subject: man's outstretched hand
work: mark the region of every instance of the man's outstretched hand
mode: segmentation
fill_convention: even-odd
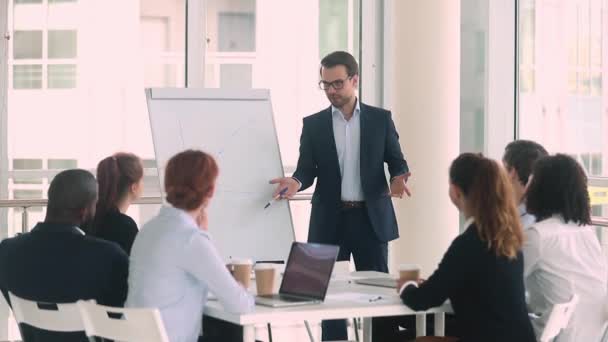
[[[390,192],[392,197],[403,198],[404,193],[409,197],[411,197],[411,193],[409,189],[406,184],[408,179],[411,174],[412,173],[408,172],[407,173],[394,177],[391,182],[390,187]]]
[[[278,184],[273,194],[273,198],[283,199],[287,198],[288,199],[292,198],[296,194],[300,187],[300,183],[291,177],[283,177],[281,178],[276,178],[269,181],[270,184]],[[283,189],[288,189],[281,195],[279,195]]]

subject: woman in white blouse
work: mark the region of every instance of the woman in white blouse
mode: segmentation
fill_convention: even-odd
[[[603,304],[607,299],[608,267],[606,257],[602,252],[597,236],[591,226],[590,209],[590,201],[587,189],[587,178],[583,170],[577,162],[567,155],[558,154],[540,160],[536,163],[527,192],[527,209],[529,213],[536,216],[538,222],[525,232],[527,238],[523,248],[524,258],[524,274],[526,287],[529,294],[529,308],[531,312],[540,316],[532,321],[537,337],[541,335],[546,323],[548,314],[554,304],[568,302],[575,293],[580,299],[567,328],[560,333],[556,340],[560,342],[599,341],[607,325]]]
[[[129,287],[127,307],[158,307],[171,342],[196,342],[202,330],[202,321],[204,308],[209,291],[213,293],[227,310],[237,313],[250,312],[254,307],[254,299],[230,274],[214,245],[207,231],[208,226],[206,208],[213,194],[218,173],[217,164],[211,156],[201,151],[187,150],[172,157],[166,167],[164,180],[167,201],[172,206],[163,206],[157,216],[143,226],[132,247],[130,262]]]

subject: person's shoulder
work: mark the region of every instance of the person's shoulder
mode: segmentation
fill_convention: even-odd
[[[562,229],[568,226],[568,224],[564,222],[559,217],[553,216],[536,222],[525,230],[536,233],[542,238],[546,238],[553,235],[558,235]]]
[[[116,217],[117,222],[118,222],[122,225],[126,226],[130,228],[135,228],[137,231],[137,224],[133,218],[128,215],[124,214],[119,212]]]
[[[15,250],[15,247],[19,245],[23,240],[23,236],[19,235],[19,236],[4,239],[0,241],[0,261],[8,259],[5,255],[10,254]]]
[[[364,111],[369,113],[373,113],[375,115],[381,115],[384,117],[390,117],[391,113],[390,111],[383,108],[378,107],[369,105],[364,103],[360,103],[360,107],[362,112]]]
[[[118,258],[123,258],[128,259],[127,255],[120,246],[116,243],[92,236],[86,235],[83,240],[83,242],[91,253],[101,255],[113,257]]]
[[[4,239],[0,241],[0,253],[7,253],[14,250],[20,248],[18,247],[22,245],[28,241],[31,240],[31,233],[27,233],[19,234],[13,237]]]
[[[322,119],[324,115],[326,115],[329,113],[331,113],[331,107],[328,107],[318,112],[307,116],[303,118],[304,123],[315,122]]]
[[[467,229],[454,239],[453,246],[460,247],[458,248],[463,248],[469,251],[472,251],[478,247],[486,248],[487,245],[482,241],[477,227],[475,223],[472,223]]]

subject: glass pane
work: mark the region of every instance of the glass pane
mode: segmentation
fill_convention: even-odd
[[[348,50],[348,44],[349,40],[348,31],[348,15],[347,17],[349,2],[348,0],[319,0],[319,57],[322,58],[329,53],[336,50]]]
[[[185,30],[186,26],[185,13],[185,0],[158,1],[150,0],[144,0],[140,4],[141,8],[139,28],[140,32],[140,45],[142,50],[144,83],[145,87],[185,87]]]
[[[251,52],[255,51],[255,13],[251,12],[245,12],[241,13],[235,12],[218,12],[218,51],[225,52]]]
[[[42,31],[33,30],[29,31],[14,31],[13,50],[13,59],[38,59],[42,58]]]
[[[248,89],[252,88],[252,64],[222,64],[220,67],[220,73],[221,77],[220,82],[220,88],[241,89]]]
[[[487,85],[486,57],[487,53],[488,21],[479,19],[488,17],[488,0],[462,0],[461,7],[460,74],[460,152],[483,152],[485,143],[485,129],[486,123],[485,116]]]
[[[38,89],[42,88],[42,65],[13,65],[13,89]]]
[[[544,52],[537,55],[534,82],[536,89],[534,93],[527,92],[525,88],[528,76],[520,66],[519,90],[518,129],[520,138],[534,140],[542,144],[552,153],[565,153],[577,159],[586,170],[590,177],[608,177],[608,170],[603,166],[608,164],[608,96],[603,90],[603,78],[607,71],[603,55],[603,45],[608,35],[608,28],[603,21],[608,4],[607,0],[586,0],[582,1],[556,0],[549,5],[536,7],[536,27],[532,46],[520,43],[519,48],[520,56],[525,55],[532,49]],[[596,188],[590,188],[590,192],[595,214],[606,216],[608,211],[602,209],[605,199],[600,196]],[[520,22],[520,33],[524,23]]]
[[[48,58],[77,58],[77,30],[48,30]]]
[[[42,163],[43,165],[42,159],[13,159],[13,170],[38,170],[42,169]]]
[[[591,78],[591,95],[597,96],[601,96],[602,88],[602,73],[600,72],[593,72]]]
[[[48,162],[48,169],[51,170],[59,170],[66,169],[77,168],[78,163],[77,160],[73,159],[49,159]]]
[[[522,43],[518,46],[520,57],[532,49],[543,52],[536,61],[537,66],[535,76],[536,93],[527,93],[524,72],[520,70],[519,106],[518,110],[519,138],[534,140],[542,144],[552,153],[565,153],[577,159],[585,169],[590,177],[608,177],[608,99],[603,89],[603,76],[608,70],[603,58],[603,45],[608,35],[608,28],[603,22],[608,3],[606,0],[587,0],[581,1],[557,0],[551,2],[551,6],[540,6],[536,8],[537,27],[533,34],[534,45],[530,46]],[[590,186],[589,191],[594,216],[608,216],[606,188],[602,186]],[[524,24],[520,23],[520,33]]]
[[[42,197],[42,190],[14,190],[13,193],[13,199],[19,200],[28,199],[41,199]]]
[[[76,84],[77,76],[76,65],[48,65],[48,88],[63,89],[75,88]]]

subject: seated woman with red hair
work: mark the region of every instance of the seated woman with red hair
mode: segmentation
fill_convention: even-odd
[[[230,274],[208,234],[207,207],[213,195],[219,167],[211,156],[201,151],[187,150],[176,155],[170,159],[166,167],[164,180],[166,199],[170,206],[163,206],[157,216],[143,226],[134,243],[131,253],[127,307],[154,307],[159,309],[169,337],[172,342],[196,342],[202,330],[202,321],[205,303],[209,292],[213,293],[228,311],[243,313],[253,310],[255,300]]]

